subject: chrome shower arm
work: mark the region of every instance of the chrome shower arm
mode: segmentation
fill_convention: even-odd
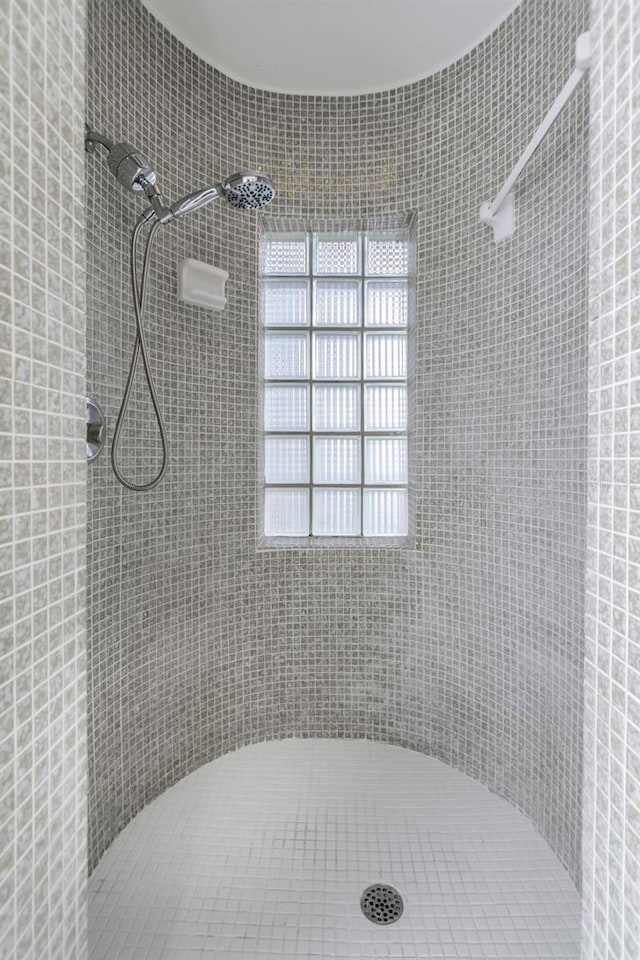
[[[95,152],[96,145],[101,144],[109,153],[116,143],[105,135],[91,129],[88,124],[85,124],[85,148],[86,152],[91,153]]]

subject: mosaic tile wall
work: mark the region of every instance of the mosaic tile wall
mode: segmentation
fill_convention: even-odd
[[[218,205],[162,233],[150,305],[148,331],[173,447],[167,480],[153,493],[132,495],[118,488],[105,458],[90,475],[90,696],[92,864],[117,832],[148,800],[200,763],[248,742],[291,735],[369,737],[422,749],[477,777],[527,812],[577,878],[580,807],[586,312],[586,90],[580,91],[532,162],[518,189],[518,234],[497,248],[476,214],[499,186],[572,69],[574,40],[588,17],[583,0],[527,0],[495,34],[460,62],[423,82],[385,93],[351,98],[296,97],[253,90],[226,78],[191,55],[132,0],[90,0],[89,112],[93,123],[143,146],[156,161],[164,188],[173,198],[234,170],[261,167],[274,175],[279,199],[264,217],[354,219],[415,213],[418,272],[412,473],[415,549],[257,550],[257,218]],[[119,192],[100,161],[89,164],[89,383],[113,423],[133,340],[124,255],[135,202]],[[176,303],[176,259],[186,255],[217,263],[230,272],[228,307],[216,314]],[[143,477],[158,453],[146,401],[138,395],[127,462]]]
[[[596,60],[591,79],[591,204],[589,430],[589,516],[588,529],[585,715],[584,960],[634,960],[640,956],[640,155],[640,127],[637,93],[640,88],[640,8],[630,0],[593,0],[592,15]]]
[[[84,154],[83,145],[85,8],[81,0],[9,0],[0,11],[1,114],[0,177],[3,195],[0,342],[2,393],[2,588],[0,644],[0,956],[5,960],[82,960],[85,954],[86,817],[85,642],[84,557],[86,473],[84,438],[85,320],[84,293]]]

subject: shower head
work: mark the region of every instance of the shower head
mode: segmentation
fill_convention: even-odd
[[[244,209],[258,209],[270,203],[276,195],[269,176],[252,173],[235,174],[222,184],[200,189],[173,203],[169,208],[170,212],[176,220],[205,206],[214,200],[223,197],[231,203],[235,208]]]
[[[214,200],[223,197],[236,208],[243,209],[258,209],[270,204],[276,194],[269,176],[255,173],[237,173],[221,184],[201,189],[175,202],[168,208],[171,215],[167,217],[167,222],[171,219],[179,219],[205,206]]]
[[[275,196],[275,190],[269,176],[263,174],[242,172],[235,174],[222,184],[222,191],[225,197],[234,207],[242,209],[259,209],[271,203]]]
[[[126,142],[116,143],[104,135],[93,130],[87,124],[85,136],[85,146],[88,152],[93,152],[98,143],[107,150],[107,166],[124,188],[135,193],[144,193],[151,205],[140,217],[141,222],[148,222],[154,218],[165,224],[180,219],[223,196],[233,207],[241,209],[259,209],[271,203],[276,195],[270,176],[254,172],[244,172],[236,173],[220,184],[198,190],[169,205],[157,185],[157,176],[146,157],[134,146]]]

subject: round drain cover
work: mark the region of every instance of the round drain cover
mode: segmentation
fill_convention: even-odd
[[[368,887],[362,894],[360,903],[362,911],[367,918],[374,923],[386,925],[397,921],[403,913],[403,901],[401,896],[395,888],[384,884],[375,884]]]

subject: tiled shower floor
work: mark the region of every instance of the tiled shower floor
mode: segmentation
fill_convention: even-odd
[[[253,745],[206,765],[164,793],[137,816],[112,844],[90,880],[90,960],[258,960],[364,958],[551,960],[578,957],[579,903],[575,889],[549,848],[522,814],[474,781],[431,758],[407,750],[366,741],[288,740]],[[360,913],[361,891],[375,881],[389,882],[403,894],[406,909],[399,921],[387,927],[374,925]]]

